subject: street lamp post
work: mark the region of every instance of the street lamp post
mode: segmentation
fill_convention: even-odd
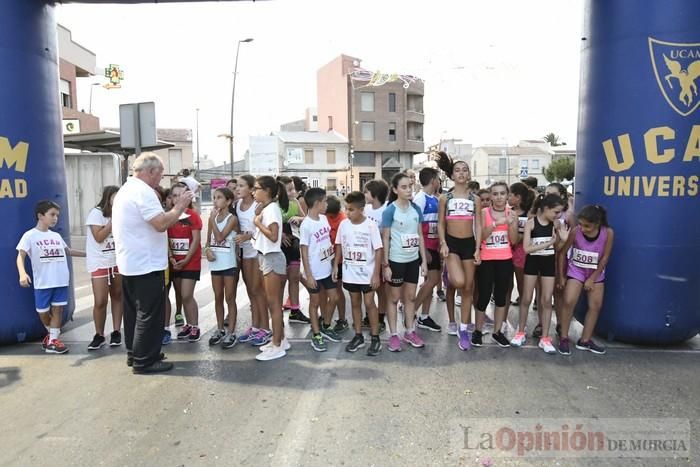
[[[91,83],[90,88],[89,107],[89,114],[92,115],[92,108],[93,94],[93,90],[94,86],[98,86],[102,83],[97,82],[99,83]]]
[[[232,90],[231,107],[229,142],[229,156],[230,162],[231,178],[235,177],[234,176],[234,164],[233,141],[234,113],[235,92],[237,72],[238,58],[241,43],[248,43],[253,41],[253,38],[246,38],[248,39],[238,40],[236,51],[234,70]]]

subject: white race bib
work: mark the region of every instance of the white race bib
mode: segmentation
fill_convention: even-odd
[[[438,226],[437,222],[430,222],[428,225],[428,233],[427,238],[432,239],[437,239],[438,237]]]
[[[413,252],[418,251],[419,247],[419,236],[416,234],[401,234],[401,245],[402,249],[406,252]]]
[[[520,234],[524,233],[524,229],[528,219],[527,216],[522,216],[524,217],[518,217],[518,231]]]
[[[543,256],[547,256],[554,255],[555,251],[553,245],[543,249],[529,254],[532,255]],[[538,245],[545,244],[551,241],[551,237],[535,237],[531,239],[533,245]]]
[[[367,248],[343,248],[343,260],[345,264],[359,266],[363,266],[367,264],[368,259]]]
[[[41,251],[40,262],[45,263],[64,262],[66,261],[64,248],[42,248]]]
[[[320,261],[322,262],[326,262],[332,260],[334,257],[334,248],[332,245],[329,247],[321,250],[320,253]]]
[[[587,251],[574,248],[572,250],[572,260],[574,265],[582,268],[589,269],[597,269],[599,260],[599,254],[596,252]]]
[[[469,199],[457,199],[453,198],[448,200],[447,212],[448,216],[470,217],[474,217],[474,202]]]
[[[216,241],[214,236],[212,234],[212,238],[210,240],[210,250],[215,252],[226,253],[230,253],[231,249],[231,243],[226,238],[221,242]]]
[[[510,247],[509,241],[508,230],[504,231],[493,231],[488,238],[486,242],[486,249],[504,249]]]
[[[190,239],[171,238],[169,239],[170,245],[171,250],[174,255],[183,256],[187,255],[190,247]]]
[[[111,233],[110,233],[107,238],[103,241],[100,252],[102,257],[107,258],[115,258],[115,246],[114,239]]]

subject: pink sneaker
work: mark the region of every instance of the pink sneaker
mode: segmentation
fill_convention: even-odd
[[[401,341],[398,335],[392,335],[389,340],[388,346],[388,350],[392,352],[399,352],[402,350],[401,345]]]
[[[414,331],[406,332],[403,337],[403,340],[408,343],[415,348],[420,348],[424,347],[424,342],[420,336]]]

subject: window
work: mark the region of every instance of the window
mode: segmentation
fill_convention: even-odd
[[[501,175],[505,175],[507,171],[507,159],[505,158],[499,158],[499,163],[498,174]]]
[[[319,121],[318,120],[318,116],[317,115],[313,115],[312,117],[312,121],[315,122]]]
[[[337,190],[337,182],[335,178],[328,178],[327,181],[326,186],[326,190],[329,191],[333,191]]]
[[[182,149],[169,149],[168,152],[169,174],[178,174],[182,169]]]
[[[328,127],[329,131],[332,130],[333,130],[333,117],[329,115],[328,118]]]
[[[396,94],[394,93],[389,93],[389,112],[396,112]]]
[[[528,167],[528,160],[522,159],[521,158],[520,165],[521,169],[527,169]]]
[[[336,163],[336,151],[333,149],[327,149],[326,153],[327,159],[327,164],[330,165],[335,165]]]
[[[314,157],[313,150],[311,149],[305,149],[304,152],[304,163],[307,164],[312,165],[314,162]]]
[[[407,95],[407,105],[408,111],[416,112],[419,113],[423,113],[423,96],[412,94]]]
[[[375,152],[354,152],[353,165],[357,166],[368,167],[374,167],[376,163],[375,160]]]
[[[71,91],[71,85],[69,81],[60,78],[60,95],[61,103],[63,107],[72,108]]]
[[[374,122],[361,122],[361,140],[366,141],[374,141]]]
[[[368,112],[374,112],[374,92],[361,92],[361,111]]]
[[[539,169],[540,167],[540,161],[538,160],[532,160],[532,169]]]
[[[396,123],[394,122],[390,122],[389,125],[389,141],[396,141]]]
[[[310,182],[312,188],[318,188],[319,186],[319,179],[311,179]]]

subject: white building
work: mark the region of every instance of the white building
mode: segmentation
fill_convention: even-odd
[[[471,167],[472,171],[472,178],[481,184],[487,186],[496,181],[504,181],[510,184],[529,176],[535,176],[538,180],[538,185],[544,186],[548,183],[544,175],[544,171],[551,162],[554,153],[547,143],[541,144],[531,141],[521,141],[517,146],[495,145],[478,147],[474,150]]]
[[[345,137],[334,131],[324,133],[307,131],[281,131],[269,136],[251,136],[249,153],[246,157],[247,163],[247,171],[253,175],[272,175],[299,176],[306,182],[309,187],[320,187],[330,191],[340,191],[344,187],[350,187],[350,173],[349,142]]]

